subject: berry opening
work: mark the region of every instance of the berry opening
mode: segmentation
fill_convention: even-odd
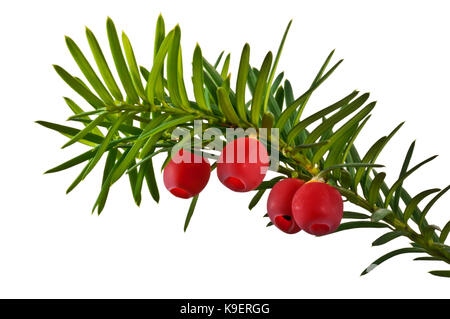
[[[188,198],[192,197],[192,195],[190,193],[183,189],[181,188],[175,187],[171,189],[170,190],[170,191],[174,196],[187,199]]]
[[[310,230],[314,235],[321,236],[329,233],[330,229],[330,228],[328,225],[324,224],[314,224],[310,226]]]
[[[244,191],[246,188],[245,184],[238,178],[234,177],[227,177],[229,178],[225,179],[224,184],[229,188],[235,191]]]
[[[292,221],[290,216],[286,215],[282,215],[284,216],[279,216],[275,217],[275,225],[281,230],[285,232],[288,232],[292,225]]]

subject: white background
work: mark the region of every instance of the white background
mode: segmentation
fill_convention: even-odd
[[[279,67],[291,81],[297,96],[307,88],[328,52],[336,47],[335,61],[345,57],[344,63],[309,102],[307,113],[326,106],[355,89],[371,92],[378,105],[357,143],[360,153],[404,119],[406,124],[378,160],[386,165],[390,183],[395,180],[410,141],[418,139],[414,163],[436,153],[442,155],[406,182],[406,187],[413,194],[430,187],[445,187],[450,179],[448,136],[450,55],[448,1],[128,1],[12,1],[3,3],[0,12],[1,41],[0,60],[1,119],[0,236],[0,297],[154,297],[200,297],[309,298],[326,297],[357,298],[450,297],[448,280],[427,275],[428,270],[446,269],[444,264],[433,262],[412,262],[413,255],[403,255],[387,262],[366,276],[360,278],[359,273],[376,258],[392,249],[406,246],[408,241],[401,238],[386,246],[371,248],[369,244],[385,230],[355,230],[318,238],[302,233],[290,236],[265,226],[265,197],[251,213],[246,209],[252,194],[236,194],[223,187],[214,175],[201,197],[187,233],[182,230],[189,202],[169,196],[158,173],[162,201],[157,206],[146,191],[140,209],[134,205],[126,178],[114,185],[103,214],[99,217],[90,213],[100,185],[101,169],[97,169],[68,197],[64,191],[82,167],[51,175],[42,175],[45,170],[85,150],[83,146],[73,146],[66,150],[58,149],[67,139],[32,122],[44,120],[63,123],[70,113],[61,96],[68,96],[81,103],[80,98],[65,85],[52,69],[52,63],[63,65],[70,72],[81,75],[65,46],[64,35],[70,35],[84,51],[88,48],[83,26],[90,26],[107,53],[105,23],[108,15],[113,18],[119,31],[125,29],[132,43],[139,62],[148,67],[151,63],[154,28],[158,14],[162,12],[168,29],[179,23],[181,27],[186,79],[191,79],[190,61],[196,41],[201,45],[204,55],[213,61],[222,49],[232,53],[232,77],[244,42],[251,44],[251,63],[259,67],[267,50],[276,51],[284,28],[290,19],[294,20]],[[429,215],[431,222],[443,226],[450,216],[450,200],[448,196],[439,201]]]

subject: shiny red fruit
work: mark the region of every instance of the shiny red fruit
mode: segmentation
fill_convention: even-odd
[[[210,175],[210,165],[208,160],[199,155],[193,154],[186,150],[182,149],[170,160],[164,170],[163,177],[164,185],[174,196],[182,198],[190,198],[200,193],[208,183]]]
[[[317,236],[321,236],[335,231],[339,226],[343,216],[343,202],[340,193],[333,187],[325,183],[319,182],[308,182],[299,189],[295,194],[292,200],[292,213],[295,221],[300,228],[309,233]]]
[[[280,181],[274,185],[270,192],[267,203],[267,209],[268,215],[273,224],[281,230],[289,234],[293,234],[298,232],[301,230],[294,220],[292,214],[292,199],[297,190],[304,185],[304,181],[293,178],[288,178]]]
[[[247,137],[240,137],[229,143],[224,147],[217,163],[217,174],[220,181],[227,187],[236,192],[246,192],[255,189],[263,180],[268,169],[269,163],[269,158],[267,150],[263,144],[256,139]]]

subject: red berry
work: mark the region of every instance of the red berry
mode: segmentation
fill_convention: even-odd
[[[163,179],[165,187],[175,196],[182,198],[190,198],[200,193],[207,184],[210,176],[210,165],[208,160],[198,155],[190,153],[189,151],[182,149],[175,155],[174,155],[164,170]]]
[[[264,145],[256,139],[247,137],[240,137],[229,143],[223,149],[217,164],[217,174],[220,181],[227,187],[236,192],[246,192],[255,189],[263,180],[268,169],[269,163],[269,157],[266,149]]]
[[[311,234],[319,236],[334,232],[340,224],[343,214],[343,202],[340,193],[333,187],[325,183],[319,182],[309,182],[302,186],[295,194],[292,200],[292,213],[295,221],[300,228]]]
[[[302,229],[294,222],[292,214],[292,199],[297,190],[304,184],[304,181],[293,178],[288,178],[280,181],[271,189],[267,203],[267,209],[268,215],[273,224],[281,230],[289,234],[293,234],[298,232]]]

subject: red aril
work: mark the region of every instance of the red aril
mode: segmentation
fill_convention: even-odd
[[[241,137],[230,142],[224,147],[217,163],[217,174],[220,181],[227,187],[236,192],[246,192],[255,189],[263,180],[268,169],[269,163],[269,158],[267,150],[263,144],[256,139],[247,137]]]
[[[288,178],[280,181],[271,189],[267,203],[267,210],[269,218],[275,226],[284,232],[291,234],[297,233],[301,230],[294,220],[292,214],[292,200],[294,195],[297,191],[304,183],[304,181],[293,178]]]
[[[343,216],[343,202],[340,193],[333,187],[325,183],[319,182],[309,182],[299,188],[293,197],[292,202],[292,213],[295,221],[300,228],[308,233],[318,236],[321,236],[335,231],[339,226]]]
[[[190,198],[200,193],[208,183],[210,175],[210,165],[208,159],[207,159],[183,149],[182,149],[175,155],[174,155],[164,170],[163,177],[164,185],[174,196],[182,198]]]

